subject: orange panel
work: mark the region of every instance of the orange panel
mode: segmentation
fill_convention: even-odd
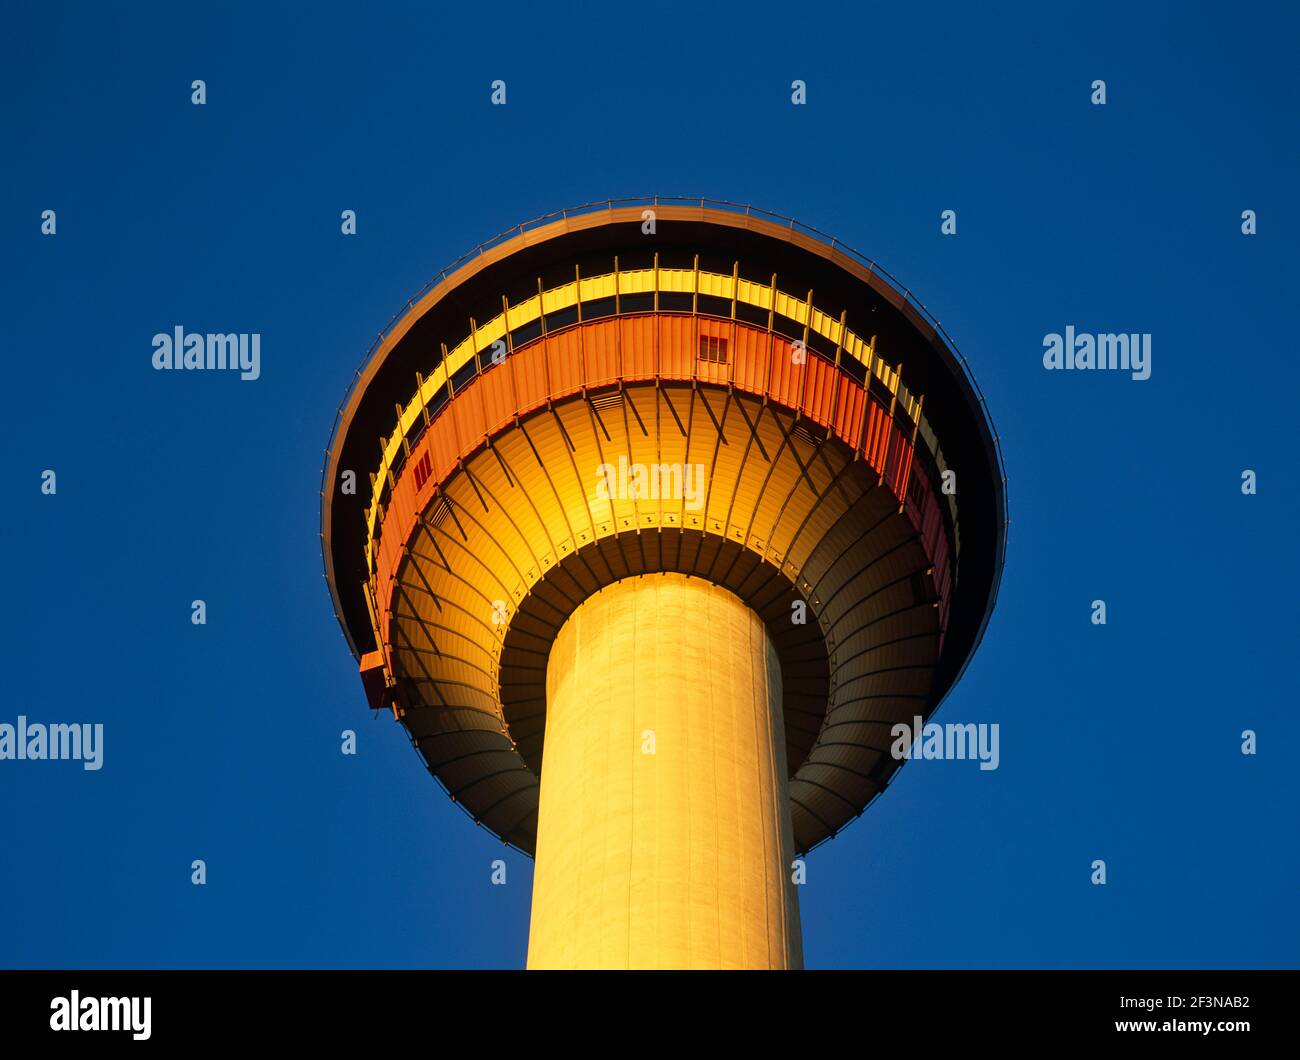
[[[810,354],[803,368],[806,375],[802,410],[808,417],[823,425],[830,424],[838,373],[833,364]]]
[[[628,379],[652,379],[656,373],[656,352],[655,348],[656,334],[655,320],[652,314],[625,318],[621,319],[623,378]]]
[[[743,324],[737,324],[732,344],[733,378],[736,387],[761,394],[763,390],[769,353],[769,337],[767,333]]]
[[[450,418],[441,414],[426,431],[425,438],[422,443],[428,445],[431,458],[432,478],[436,481],[442,481],[456,464],[457,454]]]
[[[513,373],[504,365],[491,368],[479,378],[475,386],[481,396],[485,419],[489,431],[495,431],[511,420],[516,408],[516,403],[513,393]]]
[[[455,421],[455,430],[459,445],[458,454],[462,458],[479,446],[485,437],[487,426],[485,422],[481,401],[475,400],[475,395],[466,393],[462,398],[453,402],[448,410]]]
[[[576,345],[558,338],[554,339],[546,338],[541,344],[547,364],[550,384],[549,391],[551,397],[558,397],[578,392],[583,385],[581,360]]]
[[[895,494],[901,501],[903,496],[902,486],[905,475],[905,470],[911,459],[911,444],[897,427],[891,423],[890,429],[891,437],[885,480]]]
[[[775,336],[772,345],[771,372],[768,387],[768,394],[772,399],[792,408],[798,407],[798,376],[792,359],[793,347],[789,340]]]
[[[673,314],[660,316],[660,372],[666,378],[688,380],[693,377],[697,352],[692,345],[691,317]]]
[[[584,327],[583,339],[589,385],[596,386],[607,385],[618,381],[617,362],[617,336],[611,321]]]
[[[881,466],[881,458],[883,454],[882,433],[882,427],[884,415],[879,406],[874,402],[868,401],[867,406],[866,423],[862,446],[862,453],[863,457],[873,469],[879,471]]]
[[[866,394],[862,387],[850,378],[842,377],[837,382],[840,394],[834,429],[841,439],[856,449],[861,433],[863,409]]]
[[[400,555],[400,548],[392,544],[398,534],[403,528],[399,526],[389,527],[388,540],[381,544],[379,551],[379,558],[376,566],[378,591],[376,600],[379,611],[381,641],[388,641],[388,629],[387,612],[390,606],[394,575]]]
[[[509,360],[514,376],[516,396],[519,406],[518,411],[521,415],[535,408],[544,402],[546,397],[546,385],[543,361],[540,355],[540,345],[531,345],[516,352]]]

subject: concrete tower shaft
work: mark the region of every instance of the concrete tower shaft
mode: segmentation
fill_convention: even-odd
[[[588,598],[564,624],[551,650],[547,674],[546,767],[542,784],[528,960],[529,968],[789,968],[801,965],[798,906],[789,871],[794,854],[787,790],[779,658],[761,619],[736,596],[701,579],[663,573],[619,581]]]

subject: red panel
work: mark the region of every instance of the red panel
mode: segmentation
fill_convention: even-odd
[[[891,422],[889,426],[889,437],[885,460],[883,479],[886,486],[897,495],[897,482],[899,471],[899,461],[901,450],[901,438],[896,426]]]
[[[901,502],[904,496],[903,485],[907,468],[911,462],[912,447],[897,426],[891,424],[891,441],[885,477],[886,482]]]
[[[951,593],[948,539],[944,529],[944,508],[934,492],[930,480],[924,476],[917,476],[910,484],[906,491],[905,511],[920,537],[922,545],[931,564],[934,589],[940,601],[940,629],[946,629]]]
[[[910,443],[906,443],[906,457],[903,464],[896,492],[901,501],[905,501],[914,458],[914,448]]]
[[[913,483],[904,493],[905,500],[904,505],[904,510],[913,526],[919,532],[922,522],[922,506],[926,495],[920,491],[919,484]]]
[[[863,388],[850,378],[842,377],[838,381],[840,395],[834,428],[839,437],[855,449],[858,445],[861,434],[864,402],[866,396]]]
[[[936,552],[932,558],[936,591],[944,598],[948,597],[949,553],[948,542],[946,536],[941,534],[938,538]]]
[[[861,446],[863,459],[870,465],[872,463],[871,456],[873,449],[878,420],[878,410],[876,404],[869,399],[866,401]]]
[[[889,417],[887,411],[872,400],[868,406],[868,420],[866,441],[864,447],[864,457],[872,468],[878,472],[882,472],[889,439]]]

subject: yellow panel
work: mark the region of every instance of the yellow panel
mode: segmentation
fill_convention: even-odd
[[[548,315],[570,307],[576,304],[577,292],[577,282],[571,282],[558,288],[543,292],[543,312]]]
[[[802,302],[779,290],[776,293],[776,312],[792,319],[802,319]]]
[[[730,299],[732,295],[732,277],[718,274],[701,272],[700,277],[700,293]]]
[[[614,274],[610,273],[599,277],[583,278],[581,282],[582,298],[584,302],[613,296],[615,292]]]
[[[772,304],[772,292],[769,286],[757,284],[742,278],[739,282],[738,300],[763,309],[770,309]]]
[[[664,292],[681,293],[688,293],[694,290],[694,271],[685,269],[665,269],[661,268],[659,274],[660,290]]]
[[[409,433],[420,413],[420,404],[414,401],[403,410],[402,415],[399,421],[399,434],[403,437]]]
[[[509,307],[509,311],[506,317],[508,325],[504,330],[513,331],[533,321],[537,320],[540,315],[540,301],[537,295],[533,295],[523,302]]]
[[[431,402],[438,389],[445,384],[447,377],[445,364],[440,361],[431,375],[425,378],[418,399],[422,406],[426,406]]]
[[[453,375],[480,349],[486,348],[496,341],[505,337],[507,330],[503,314],[499,314],[484,324],[478,324],[471,340],[457,347],[457,356],[452,358],[450,370]],[[473,348],[476,342],[477,349]]]
[[[638,269],[619,273],[619,288],[620,294],[632,294],[647,293],[654,290],[654,269]]]

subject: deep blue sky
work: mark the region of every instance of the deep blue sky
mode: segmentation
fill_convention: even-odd
[[[105,767],[0,761],[0,966],[523,966],[532,864],[475,827],[439,790],[391,717],[371,718],[323,583],[317,538],[319,466],[336,405],[378,328],[440,266],[504,227],[563,206],[614,195],[709,194],[793,215],[878,258],[933,310],[964,350],[986,395],[1006,451],[1012,524],[1001,598],[979,653],[937,718],[1001,724],[1001,769],[916,761],[859,822],[812,854],[801,899],[808,966],[1296,966],[1299,952],[1297,824],[1295,388],[1297,17],[1275,5],[979,5],[747,4],[724,16],[707,5],[430,5],[167,7],[26,2],[8,6],[0,39],[0,237],[3,241],[3,673],[0,719],[104,723]],[[151,336],[174,327],[263,334],[261,380],[151,370]],[[1153,378],[1043,371],[1042,336],[1066,327],[1153,334]],[[493,858],[509,862],[509,886],[488,885]],[[361,753],[343,758],[338,733],[357,729]],[[358,210],[359,235],[340,235],[339,212]],[[1241,469],[1258,470],[1259,495],[1241,496]],[[507,80],[508,106],[489,105],[489,83]],[[1107,600],[1109,625],[1089,624],[1092,599]],[[1259,755],[1240,754],[1242,729],[1258,730]],[[958,235],[940,236],[941,210],[958,211]],[[1088,883],[1093,859],[1108,861],[1108,886]],[[790,105],[792,79],[808,81],[808,105]],[[1241,235],[1241,210],[1257,210],[1259,235]],[[58,236],[39,234],[43,209],[57,210]],[[192,79],[207,80],[208,105],[190,105]],[[58,471],[58,496],[39,493],[44,468]],[[207,886],[190,885],[192,859],[208,862]],[[192,599],[207,600],[208,625],[190,624]],[[1107,106],[1088,103],[1095,78],[1107,80]]]

